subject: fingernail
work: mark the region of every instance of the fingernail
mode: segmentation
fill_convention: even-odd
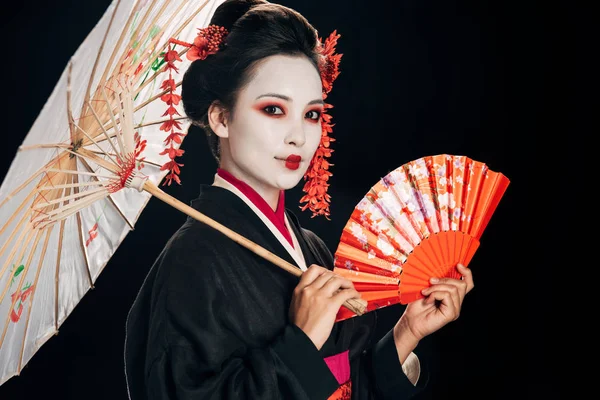
[[[465,267],[463,264],[459,263],[458,262],[458,266],[462,268],[466,268]]]
[[[431,279],[430,277],[430,282],[433,283],[438,283],[439,281],[439,279],[434,277],[432,277]]]

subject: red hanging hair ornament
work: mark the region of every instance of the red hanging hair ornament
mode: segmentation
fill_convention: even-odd
[[[328,168],[335,164],[330,164],[327,160],[331,155],[334,150],[330,149],[330,144],[336,140],[328,135],[332,133],[331,115],[326,114],[327,110],[333,108],[332,104],[325,103],[323,111],[321,124],[322,128],[322,134],[320,143],[304,177],[305,183],[303,190],[306,194],[300,199],[300,203],[307,203],[299,208],[303,211],[309,208],[313,214],[311,218],[322,214],[328,220],[330,220],[329,205],[331,198],[327,191],[329,185],[328,180],[332,174]],[[320,37],[318,40],[317,50],[321,56],[319,64],[319,69],[321,77],[323,90],[322,95],[324,101],[327,97],[328,93],[331,91],[333,83],[340,73],[339,68],[339,63],[343,54],[335,54],[335,47],[340,36],[335,29],[323,43]]]
[[[182,138],[186,135],[181,131],[181,124],[175,119],[174,115],[180,115],[175,106],[179,104],[182,96],[175,93],[177,86],[172,75],[172,71],[179,72],[175,64],[176,61],[182,61],[178,52],[171,46],[167,52],[163,55],[163,59],[166,64],[163,71],[169,71],[169,77],[163,82],[161,87],[164,91],[161,99],[169,106],[163,115],[170,118],[161,125],[160,130],[170,133],[164,141],[166,149],[159,155],[168,155],[170,160],[161,167],[161,170],[168,170],[169,172],[165,179],[164,185],[170,185],[174,181],[179,184],[182,184],[179,177],[180,169],[183,164],[176,162],[175,158],[183,155],[184,150],[174,147],[174,144],[182,144]],[[211,25],[204,28],[198,28],[199,32],[192,44],[172,38],[168,42],[173,45],[181,45],[188,48],[185,50],[187,59],[191,61],[199,60],[204,60],[208,55],[215,54],[220,48],[228,32],[223,26]]]

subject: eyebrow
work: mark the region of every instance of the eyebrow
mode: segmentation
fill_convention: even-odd
[[[286,101],[290,102],[293,100],[289,97],[281,94],[273,93],[267,93],[259,96],[254,100],[257,100],[264,97],[274,97],[279,98]],[[317,104],[319,104],[324,105],[324,101],[321,99],[316,99],[309,102],[308,105]]]

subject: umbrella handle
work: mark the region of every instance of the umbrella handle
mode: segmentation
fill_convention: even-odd
[[[239,234],[184,203],[169,195],[163,191],[150,181],[146,180],[143,186],[143,190],[147,192],[191,217],[210,226],[224,234],[231,239],[269,261],[298,277],[302,276],[302,271],[290,263],[277,256],[263,247]],[[358,315],[362,315],[366,312],[367,302],[362,299],[349,299],[343,305],[351,311]]]

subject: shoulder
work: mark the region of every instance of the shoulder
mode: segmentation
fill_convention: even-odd
[[[199,289],[203,287],[213,286],[223,280],[219,277],[224,273],[223,265],[229,262],[229,255],[236,252],[236,243],[214,228],[198,221],[189,218],[171,237],[167,242],[155,262],[156,273],[154,285],[156,290],[171,292],[179,292],[191,287]]]

